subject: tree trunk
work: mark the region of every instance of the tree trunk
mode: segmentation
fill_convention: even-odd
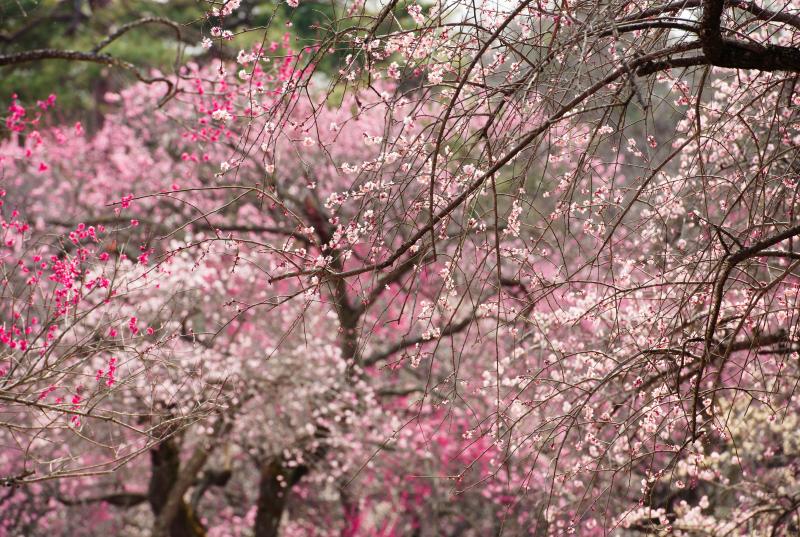
[[[148,491],[148,501],[157,520],[172,494],[180,472],[180,459],[179,450],[172,438],[164,441],[151,450],[151,476]],[[169,526],[169,537],[205,537],[206,533],[198,518],[189,506],[181,499],[176,513]]]
[[[280,458],[274,458],[263,464],[260,473],[259,494],[255,524],[255,537],[278,537],[281,520],[291,488],[308,472],[307,467],[302,465],[294,468],[286,468]]]

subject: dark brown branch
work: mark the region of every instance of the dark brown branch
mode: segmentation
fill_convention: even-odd
[[[79,498],[66,498],[62,496],[57,496],[57,500],[64,505],[71,506],[83,505],[95,503],[106,503],[114,506],[127,508],[142,504],[147,501],[147,495],[143,493],[125,492],[111,493],[103,495]]]
[[[736,352],[746,350],[753,350],[762,347],[769,346],[789,341],[788,333],[784,330],[771,334],[751,337],[753,338],[733,342],[729,347],[729,352]]]
[[[392,355],[403,350],[416,345],[416,344],[425,342],[426,340],[420,336],[414,338],[398,342],[384,350],[376,353],[364,360],[363,363],[366,366],[371,366],[386,359]],[[471,315],[455,324],[449,324],[446,328],[441,331],[441,338],[459,333],[472,324],[475,320],[475,316]]]
[[[784,11],[773,11],[759,7],[754,1],[738,0],[726,0],[725,7],[737,8],[754,15],[757,19],[768,22],[777,22],[787,24],[796,28],[800,29],[800,17]],[[701,0],[680,0],[659,6],[656,6],[632,15],[627,16],[618,21],[621,23],[638,21],[661,15],[667,13],[671,13],[686,9],[694,9],[701,6]]]
[[[773,11],[762,8],[758,6],[752,1],[733,1],[729,3],[732,7],[739,8],[752,14],[760,20],[770,22],[780,22],[794,27],[800,30],[800,17],[791,14],[784,11]]]
[[[162,83],[168,87],[159,104],[165,103],[174,93],[175,87],[173,82],[163,77],[145,77],[137,67],[128,62],[103,53],[86,52],[69,50],[51,49],[37,49],[3,55],[0,55],[0,66],[17,65],[39,61],[52,60],[75,61],[101,64],[122,69],[131,73],[140,81],[147,84]]]
[[[159,24],[167,26],[175,32],[177,41],[181,43],[182,39],[181,29],[179,25],[173,21],[162,17],[145,17],[124,25],[119,28],[110,34],[96,45],[90,52],[97,53],[128,32],[138,27],[150,24]]]
[[[699,55],[681,58],[673,58],[661,61],[649,62],[643,65],[636,70],[636,74],[639,76],[645,76],[669,69],[705,65],[710,64],[705,56]]]
[[[719,67],[743,69],[755,69],[763,71],[800,71],[800,48],[768,44],[747,43],[722,36],[721,19],[725,4],[725,0],[703,0],[699,34],[704,55],[711,65]]]

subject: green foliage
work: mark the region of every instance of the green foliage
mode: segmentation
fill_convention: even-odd
[[[202,6],[191,0],[177,0],[165,3],[148,0],[14,0],[0,3],[0,54],[6,55],[29,50],[48,48],[77,51],[89,51],[106,36],[122,25],[144,17],[157,16],[179,21],[192,20],[202,16]],[[57,60],[49,60],[0,68],[0,97],[5,103],[14,92],[27,101],[43,98],[57,91],[61,113],[96,112],[103,93],[118,89],[132,80],[132,75],[97,64]],[[159,25],[148,25],[131,31],[103,51],[140,67],[146,74],[151,68],[171,72],[180,46],[172,29]],[[186,32],[184,39],[191,39],[193,32]]]

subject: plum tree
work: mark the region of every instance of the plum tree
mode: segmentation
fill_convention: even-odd
[[[249,29],[264,38],[240,51],[235,60],[180,66],[165,103],[161,87],[146,80],[104,98],[112,108],[97,133],[41,119],[15,100],[8,112],[2,164],[5,190],[2,415],[4,498],[2,532],[19,534],[286,535],[793,535],[800,529],[794,392],[798,377],[798,167],[798,5],[688,0],[670,3],[590,2],[434,3],[337,4],[313,43],[271,38],[274,27]],[[231,0],[210,4],[203,47],[237,38],[226,24],[241,5]],[[39,104],[43,117],[54,104],[52,98]]]

